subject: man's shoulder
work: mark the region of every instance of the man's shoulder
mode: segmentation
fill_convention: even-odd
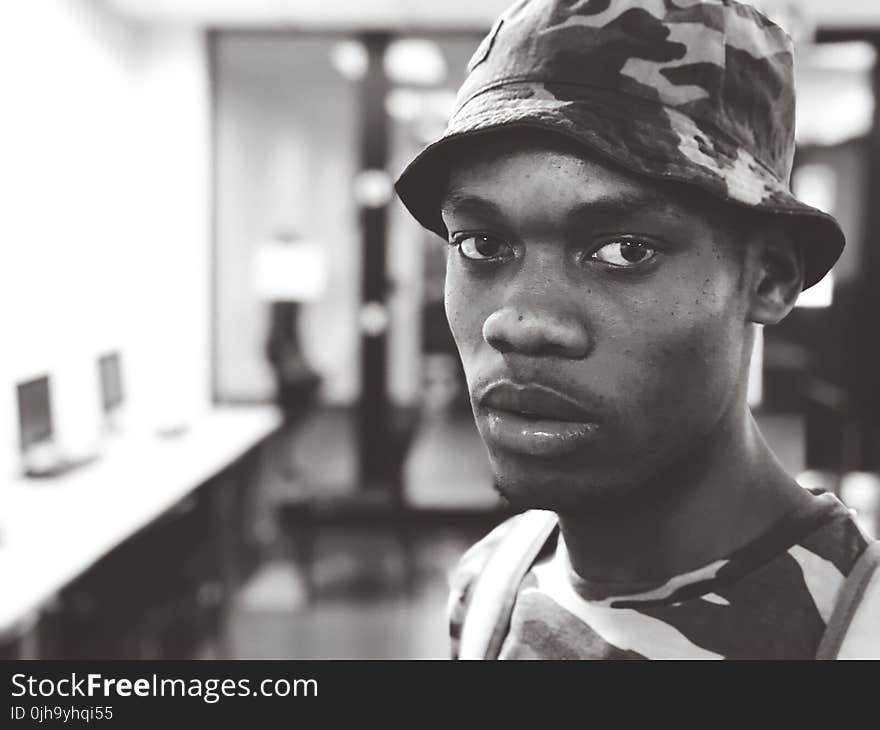
[[[500,545],[523,521],[528,519],[528,512],[515,515],[505,520],[495,527],[486,535],[466,550],[449,576],[449,597],[447,607],[447,615],[449,619],[453,656],[457,656],[458,642],[465,616],[467,612],[476,578],[480,575],[489,559]]]
[[[795,547],[788,550],[789,554],[795,554],[799,551],[807,551],[835,568],[841,579],[849,574],[854,565],[874,539],[856,517],[855,511],[847,507],[832,493],[815,491],[814,496],[822,508],[818,513],[819,521],[817,527],[797,539]]]
[[[526,513],[520,513],[508,518],[493,528],[490,532],[473,544],[464,552],[450,576],[450,584],[453,590],[467,586],[479,575],[489,558],[494,552],[498,546],[525,517]]]

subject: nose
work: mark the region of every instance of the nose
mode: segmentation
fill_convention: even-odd
[[[512,353],[537,357],[554,357],[570,359],[582,359],[588,355],[591,345],[591,340],[585,323],[572,312],[566,312],[549,304],[520,302],[509,302],[491,314],[484,322],[482,332],[485,342],[500,353]]]

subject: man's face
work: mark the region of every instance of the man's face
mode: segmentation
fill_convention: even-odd
[[[681,193],[623,173],[558,146],[529,137],[527,145],[513,139],[489,144],[453,165],[442,214],[450,236],[445,297],[447,316],[464,365],[475,417],[500,491],[517,506],[562,510],[588,506],[592,499],[621,497],[698,454],[708,435],[723,427],[724,415],[742,404],[750,346],[742,248],[716,208],[688,203]]]

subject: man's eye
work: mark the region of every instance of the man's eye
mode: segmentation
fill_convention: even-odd
[[[623,267],[632,267],[649,262],[655,257],[656,251],[653,247],[642,241],[618,240],[605,244],[592,254],[592,258],[612,266]]]
[[[507,243],[500,239],[487,235],[469,235],[457,239],[453,242],[465,258],[476,261],[483,261],[501,258],[508,256],[512,249]]]

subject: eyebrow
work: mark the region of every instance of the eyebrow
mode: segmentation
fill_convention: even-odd
[[[501,217],[503,214],[501,209],[497,204],[490,200],[476,195],[456,191],[452,191],[444,195],[441,201],[441,210],[445,212],[473,213]]]
[[[634,211],[665,213],[674,211],[679,207],[666,197],[659,194],[649,193],[624,192],[616,195],[602,197],[576,205],[567,212],[566,218],[575,223],[586,221],[618,218],[633,214]],[[443,197],[441,207],[444,212],[470,213],[498,218],[505,217],[502,208],[493,201],[478,195],[452,190]]]

